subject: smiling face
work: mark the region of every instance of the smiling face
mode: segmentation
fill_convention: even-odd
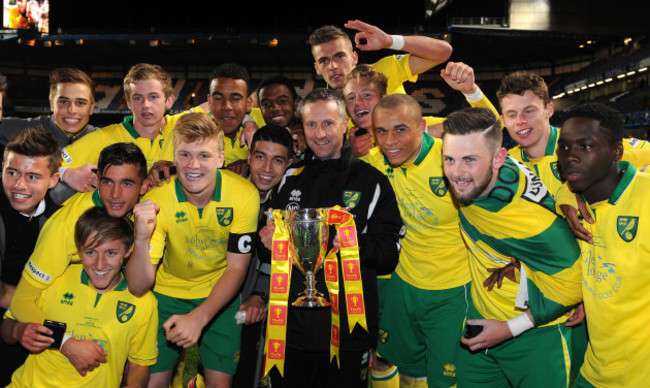
[[[96,236],[96,232],[87,238],[87,242],[79,250],[79,255],[81,258],[84,269],[88,276],[90,286],[100,294],[112,289],[119,283],[122,278],[121,269],[124,258],[128,256],[130,252],[121,240],[110,240],[106,241],[101,244],[93,244]]]
[[[161,83],[156,79],[146,79],[136,81],[130,84],[130,96],[127,100],[127,104],[133,115],[133,123],[134,127],[141,135],[145,134],[146,129],[151,129],[160,130],[160,129],[166,110],[170,109],[174,100],[173,96],[165,97],[164,90]]]
[[[323,160],[335,159],[340,158],[343,144],[343,137],[347,130],[347,117],[341,117],[339,108],[336,102],[332,100],[328,101],[317,101],[304,104],[302,112],[303,125],[306,143],[318,159]]]
[[[297,103],[294,99],[288,87],[282,84],[274,84],[263,87],[260,91],[259,95],[260,101],[260,108],[263,116],[266,123],[276,125],[283,127],[287,127],[294,117],[294,113]]]
[[[552,116],[554,108],[552,103],[544,104],[544,101],[530,90],[526,90],[523,95],[513,94],[507,94],[501,100],[502,113],[501,118],[503,123],[513,140],[517,142],[530,158],[538,158],[544,156],[546,148],[550,135],[550,117]]]
[[[2,175],[2,180],[4,192],[12,208],[17,211],[29,215],[33,214],[39,204],[47,194],[48,189],[54,187],[58,181],[59,173],[52,173],[49,161],[49,157],[45,156],[30,157],[13,152],[8,152],[3,164]]]
[[[111,165],[107,166],[99,178],[98,188],[101,201],[107,212],[112,217],[121,217],[132,211],[139,198],[142,193],[142,179],[139,173],[139,167],[134,164],[126,164],[122,165]]]
[[[343,94],[346,105],[346,109],[349,116],[352,120],[355,126],[361,128],[372,129],[373,125],[372,114],[375,107],[383,95],[380,94],[376,85],[364,77],[350,79],[343,88]]]
[[[216,185],[216,176],[217,170],[223,166],[224,158],[223,145],[213,138],[208,138],[190,142],[179,141],[175,144],[174,159],[177,170],[177,177],[180,181],[184,192],[189,202],[198,207],[202,208],[209,202],[213,195]]]
[[[252,100],[248,97],[248,93],[246,81],[242,79],[222,78],[216,78],[211,81],[210,88],[210,93],[208,96],[208,101],[212,114],[220,125],[226,137],[234,138],[242,123],[246,114],[252,109]]]
[[[317,74],[322,76],[329,86],[335,90],[339,90],[343,87],[345,78],[352,70],[358,61],[357,53],[352,50],[351,43],[342,37],[330,41],[312,46],[312,53],[315,61],[314,64]]]
[[[89,119],[94,110],[95,105],[91,96],[92,91],[88,85],[81,83],[57,83],[55,93],[51,95],[50,106],[55,121],[62,130],[69,134],[76,134],[88,125]]]
[[[284,175],[285,171],[292,161],[289,155],[290,151],[287,147],[281,144],[268,141],[257,141],[253,150],[249,152],[248,161],[250,172],[250,178],[260,193],[261,199],[274,187],[278,184]]]
[[[375,138],[382,152],[392,167],[397,167],[411,161],[415,160],[422,146],[422,137],[427,124],[423,119],[418,120],[407,105],[400,105],[394,108],[382,108],[376,109],[373,115],[375,126]]]
[[[497,180],[497,171],[504,162],[506,155],[506,150],[502,148],[494,155],[487,144],[485,136],[481,131],[465,135],[454,135],[446,133],[443,139],[443,164],[444,172],[449,181],[452,191],[457,198],[463,201],[468,202],[485,195],[491,190]]]
[[[574,192],[583,194],[590,203],[598,202],[609,197],[618,180],[618,162],[623,153],[622,143],[617,142],[615,146],[610,145],[598,121],[590,118],[576,117],[564,121],[558,142],[557,155],[562,177],[567,181]]]

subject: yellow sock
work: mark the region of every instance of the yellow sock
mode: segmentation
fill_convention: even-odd
[[[197,374],[196,384],[195,387],[198,388],[205,388],[205,384],[203,376],[201,374]]]
[[[373,388],[400,388],[400,382],[397,367],[393,365],[388,369],[384,371],[378,371],[371,369],[371,384]]]
[[[170,383],[170,388],[184,388],[183,385],[183,376],[185,364],[185,352],[183,351],[180,357],[180,360],[177,365],[174,372],[171,384]]]

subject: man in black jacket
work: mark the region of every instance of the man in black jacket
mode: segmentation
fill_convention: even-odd
[[[340,308],[340,367],[330,357],[331,312],[329,308],[300,308],[289,306],[287,325],[285,359],[283,376],[275,369],[270,371],[273,387],[317,386],[330,387],[367,387],[367,367],[377,340],[378,326],[377,317],[378,309],[376,276],[391,273],[397,264],[399,234],[402,224],[394,192],[387,178],[377,170],[352,156],[350,147],[344,137],[347,127],[344,101],[334,90],[315,89],[300,104],[306,141],[312,155],[300,166],[288,170],[284,180],[272,195],[271,208],[290,209],[340,206],[347,207],[354,217],[357,230],[364,304],[367,321],[367,331],[356,325],[350,333],[344,303]],[[294,270],[289,289],[289,303],[293,302],[304,288],[304,277]],[[275,225],[269,225],[260,231],[260,237],[265,246],[270,247]],[[331,300],[323,275],[323,270],[316,275],[317,290]],[[338,246],[339,238],[331,233],[329,247]],[[346,301],[345,291],[341,281],[338,301]]]
[[[3,163],[0,197],[0,312],[3,316],[21,276],[24,267],[34,248],[40,230],[46,220],[59,206],[54,203],[47,194],[49,189],[55,186],[59,179],[58,168],[60,164],[60,148],[52,135],[39,128],[28,128],[13,137],[6,146]],[[8,346],[0,340],[0,352],[4,360],[0,365],[0,386],[6,386],[10,381],[13,371],[24,362],[29,353],[19,345]]]

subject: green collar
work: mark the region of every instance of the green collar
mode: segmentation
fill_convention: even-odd
[[[216,175],[216,184],[212,200],[219,202],[221,199],[221,194],[222,178],[220,170],[217,170]],[[180,180],[175,177],[174,179],[175,191],[176,197],[178,202],[187,202],[187,199],[184,193]]]
[[[91,198],[94,205],[94,206],[103,207],[103,203],[101,202],[100,197],[99,191],[97,188],[92,194]]]
[[[619,169],[623,171],[623,175],[621,179],[613,191],[609,198],[608,203],[614,205],[616,205],[619,200],[626,190],[630,185],[636,175],[637,170],[636,167],[627,161],[619,161]],[[582,198],[587,202],[583,194]]]
[[[550,156],[554,155],[557,147],[557,142],[559,138],[559,128],[552,126],[550,126],[550,135],[545,152],[545,156]],[[524,162],[528,162],[530,161],[522,147],[521,152],[521,157]]]
[[[125,276],[121,276],[123,277],[113,290],[118,291],[123,291],[127,289],[128,287],[127,283],[126,278]],[[80,278],[81,283],[87,286],[91,287],[89,283],[89,277],[85,270],[86,269],[82,269],[81,274],[81,280]]]
[[[435,139],[427,133],[423,133],[422,143],[421,147],[417,156],[413,161],[413,165],[417,166],[421,164],[426,157],[433,146],[435,142]],[[388,160],[384,155],[383,160],[385,165],[389,164]],[[408,164],[410,163],[405,163]]]

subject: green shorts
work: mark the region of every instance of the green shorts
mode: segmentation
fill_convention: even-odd
[[[510,386],[531,388],[562,387],[569,387],[571,360],[569,353],[571,346],[571,329],[561,324],[532,329],[515,338],[510,339],[491,349],[472,352],[465,347],[459,345],[458,362],[458,388],[506,387]],[[477,316],[476,309],[471,316]]]
[[[469,284],[446,290],[425,290],[412,286],[393,273],[388,285],[383,315],[380,324],[380,338],[378,346],[378,354],[397,366],[401,373],[414,377],[427,377],[430,386],[454,386],[456,374],[455,360],[465,315],[467,310],[467,293],[469,293]]]
[[[234,317],[239,308],[240,300],[237,296],[230,304],[226,306],[206,325],[199,340],[199,351],[201,362],[206,368],[229,374],[235,374],[239,357],[241,330],[241,326],[237,324]],[[192,311],[206,299],[182,299],[172,297],[153,292],[158,300],[159,325],[158,334],[158,349],[159,353],[157,362],[151,369],[151,373],[168,371],[175,366],[182,349],[174,344],[167,341],[163,325],[170,316],[187,314]]]
[[[378,302],[378,321],[381,321],[381,319],[388,290],[388,286],[389,284],[390,278],[382,278],[378,277],[377,280]]]

